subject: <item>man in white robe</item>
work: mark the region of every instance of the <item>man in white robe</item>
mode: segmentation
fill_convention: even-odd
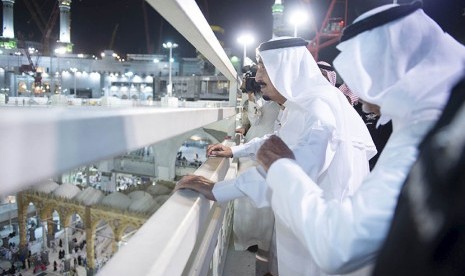
[[[325,192],[325,198],[339,201],[356,190],[361,181],[369,171],[368,161],[377,151],[364,123],[343,95],[323,77],[313,58],[307,49],[305,40],[295,38],[279,38],[281,39],[262,43],[258,49],[259,59],[259,68],[256,75],[256,81],[260,83],[263,95],[285,107],[280,121],[281,127],[277,133],[295,152],[298,162],[309,176],[316,181]],[[232,180],[222,181],[215,184],[207,179],[197,176],[186,176],[178,184],[178,188],[187,188],[197,190],[210,199],[225,202],[238,197],[247,196],[259,207],[270,206],[270,192],[262,175],[256,168],[252,168]],[[321,271],[311,259],[309,252],[292,232],[287,224],[277,218],[275,222],[279,275],[315,275]],[[256,150],[269,138],[267,137],[256,138],[245,144],[229,148],[220,144],[209,147],[206,153],[211,156],[230,157],[255,156]],[[291,195],[286,201],[293,200]]]
[[[348,85],[356,91],[366,107],[376,105],[380,107],[382,123],[392,119],[393,132],[373,171],[365,179],[354,195],[341,200],[327,200],[321,185],[308,176],[304,167],[300,168],[298,159],[292,161],[292,152],[275,136],[269,139],[258,152],[258,159],[267,172],[266,180],[271,192],[271,200],[276,219],[282,221],[311,253],[318,265],[329,273],[345,273],[353,271],[373,261],[384,240],[393,216],[400,189],[418,153],[418,144],[441,114],[451,89],[460,78],[465,70],[465,48],[442,30],[434,21],[425,14],[418,3],[407,5],[384,5],[369,11],[357,18],[354,24],[345,30],[338,48],[341,52],[334,62],[335,67]]]
[[[252,246],[256,245],[265,252],[260,252],[261,255],[269,255],[270,246],[274,228],[274,216],[270,207],[257,208],[249,198],[245,197],[241,197],[234,200],[233,232],[234,234],[234,246],[236,250],[245,250]],[[253,138],[260,137],[278,130],[277,118],[282,108],[274,101],[265,101],[260,92],[246,91],[248,87],[246,79],[244,77],[241,88],[243,92],[242,96],[247,95],[247,105],[246,112],[241,115],[248,120],[250,126],[245,135],[245,143],[253,139]],[[255,158],[244,157],[239,159],[238,175],[250,168],[257,166]],[[271,252],[273,260],[275,253],[275,247]],[[251,76],[255,77],[255,73]],[[253,86],[252,89],[257,89]],[[270,264],[270,257],[268,259]]]

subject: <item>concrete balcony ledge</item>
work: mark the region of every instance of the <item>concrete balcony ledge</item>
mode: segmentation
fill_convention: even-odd
[[[167,139],[186,132],[235,115],[235,107],[195,108],[92,108],[84,107],[62,108],[30,108],[9,107],[0,109],[0,173],[1,195],[11,194],[43,180],[84,164],[108,158]]]
[[[232,211],[228,205],[221,205],[208,200],[197,193],[190,191],[176,191],[167,201],[112,258],[99,273],[99,275],[208,275],[214,270],[213,275],[221,275],[227,250]],[[209,158],[194,174],[205,176],[214,181],[235,177],[237,172],[237,166],[228,159],[220,158]]]

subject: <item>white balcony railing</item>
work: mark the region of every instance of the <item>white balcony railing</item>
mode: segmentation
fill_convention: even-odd
[[[126,245],[121,248],[103,268],[98,275],[221,275],[223,267],[228,244],[232,211],[229,204],[223,205],[210,201],[196,193],[189,191],[176,191],[165,203],[137,232]],[[228,159],[220,158],[210,158],[194,173],[203,176],[215,182],[221,180],[235,177],[237,172],[237,166]]]

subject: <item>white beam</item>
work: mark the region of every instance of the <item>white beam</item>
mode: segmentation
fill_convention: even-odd
[[[235,111],[233,107],[219,108],[184,108],[180,109],[128,108],[88,108],[84,107],[68,108],[23,108],[11,107],[0,109],[0,184],[2,188],[0,194],[7,195],[20,190],[27,186],[56,175],[78,166],[107,158],[158,142],[183,133],[235,115]]]
[[[148,3],[161,15],[200,52],[225,76],[230,80],[231,84],[237,82],[237,73],[233,66],[198,6],[194,0],[147,0]]]

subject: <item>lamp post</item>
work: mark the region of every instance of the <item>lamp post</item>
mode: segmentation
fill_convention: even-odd
[[[294,27],[294,37],[297,37],[298,26],[306,22],[308,18],[307,13],[304,12],[300,10],[298,10],[294,12],[290,18],[290,22]]]
[[[169,42],[165,43],[163,43],[163,47],[169,49],[169,83],[167,87],[168,97],[171,97],[172,95],[172,49],[178,47],[178,44]]]
[[[247,46],[248,44],[253,43],[254,39],[252,35],[248,34],[245,34],[238,37],[237,41],[243,45],[243,66],[247,65],[246,64],[246,60],[247,54],[246,55]]]

